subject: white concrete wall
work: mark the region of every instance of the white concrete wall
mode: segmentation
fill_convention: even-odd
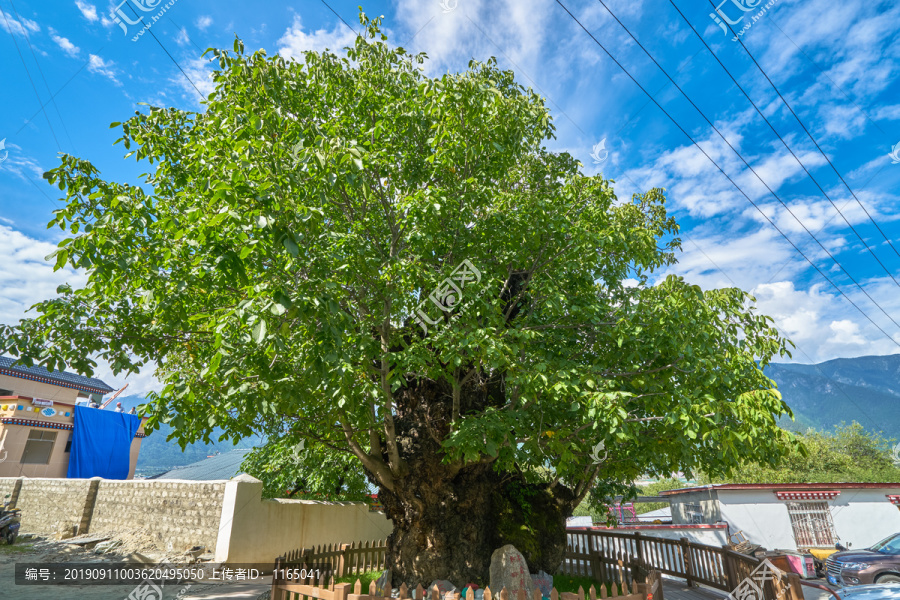
[[[900,509],[888,501],[885,494],[900,495],[900,483],[896,488],[882,489],[869,489],[843,490],[840,495],[831,502],[833,519],[836,531],[843,544],[852,543],[853,548],[866,548],[894,533],[900,532]]]
[[[749,542],[763,546],[768,549],[796,549],[792,528],[785,501],[778,499],[771,490],[718,490],[718,495],[722,520],[728,523],[732,534],[741,529]]]
[[[245,473],[227,482],[214,560],[218,562],[237,563],[274,563],[275,558],[290,550],[322,544],[380,540],[386,538],[393,530],[392,522],[379,512],[370,512],[366,503],[342,502],[327,502],[283,499],[261,500],[262,483]]]
[[[719,547],[727,543],[728,539],[727,528],[691,528],[686,527],[682,528],[639,529],[641,535],[651,537],[658,537],[677,540],[686,537],[692,542],[702,544]],[[615,531],[621,531],[625,533],[633,533],[635,530],[620,530],[616,529]]]
[[[787,501],[779,500],[771,490],[718,490],[722,519],[729,523],[732,532],[743,530],[749,541],[771,549],[797,549],[787,508]],[[854,548],[865,548],[893,533],[900,532],[900,510],[888,501],[885,494],[900,494],[900,484],[895,488],[867,489],[843,489],[837,498],[829,502],[836,532],[842,543],[852,543]]]

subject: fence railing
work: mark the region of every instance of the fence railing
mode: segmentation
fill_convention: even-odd
[[[385,569],[387,540],[370,542],[355,542],[351,544],[333,544],[291,551],[276,559],[271,596],[272,600],[298,600],[304,598],[326,600],[390,600],[391,581],[386,582],[385,596],[380,596],[375,582],[371,582],[365,594],[358,579],[354,585],[347,583],[335,583],[335,579],[369,571]],[[608,578],[602,579],[595,578],[599,588],[592,586],[586,592],[580,587],[578,593],[551,591],[550,600],[655,600],[663,600],[661,574],[653,570],[640,580],[625,575],[625,568],[619,565],[616,577],[610,567]],[[465,598],[461,598],[459,593],[445,595],[443,599],[437,588],[426,590],[420,585],[411,590],[403,583],[399,588],[399,599],[404,600],[475,600],[475,594],[470,588]],[[504,588],[497,593],[485,588],[483,600],[528,600],[523,591],[515,598]],[[536,590],[533,600],[543,600],[540,591]]]
[[[387,596],[379,595],[375,582],[371,582],[367,594],[362,594],[362,584],[358,579],[354,585],[347,583],[335,583],[333,578],[326,584],[324,577],[317,583],[310,580],[302,582],[275,578],[273,582],[271,600],[299,600],[308,599],[331,600],[397,600],[390,597],[390,589],[383,591]],[[607,593],[606,586],[601,584],[599,594],[593,584],[586,593],[581,586],[577,592],[558,592],[557,588],[551,588],[549,600],[664,600],[660,573],[654,571],[649,575],[647,583],[634,583],[630,585],[613,586],[611,592]],[[458,592],[442,595],[436,586],[427,591],[419,584],[411,593],[407,585],[403,584],[399,587],[399,600],[476,600],[474,592],[470,587],[464,599]],[[504,587],[499,594],[492,592],[488,586],[484,591],[483,600],[514,600],[513,596]],[[515,600],[528,600],[524,590],[519,590]],[[535,590],[531,600],[544,600],[540,590]]]
[[[685,579],[689,586],[698,583],[728,592],[737,589],[763,561],[760,559],[731,550],[727,546],[719,547],[695,543],[683,538],[676,540],[644,535],[639,532],[627,533],[596,530],[569,530],[567,534],[569,542],[560,571],[568,574],[591,577],[596,580],[626,582],[643,581],[649,571],[655,571]],[[799,582],[795,585],[777,576],[763,586],[765,600],[802,600]],[[785,597],[792,590],[792,595]]]
[[[276,572],[283,569],[317,568],[326,573],[326,578],[331,577],[340,578],[348,575],[359,574],[367,571],[384,570],[387,556],[387,539],[374,541],[360,541],[347,544],[335,544],[321,545],[311,548],[293,550],[276,559],[275,568]]]
[[[590,578],[599,583],[599,597],[593,585],[586,594],[590,600],[613,598],[629,600],[662,600],[662,573],[685,579],[688,585],[702,584],[727,592],[736,591],[762,563],[761,559],[735,552],[726,546],[716,547],[690,542],[686,537],[676,540],[633,533],[614,532],[598,530],[569,530],[567,547],[559,573]],[[386,596],[377,595],[375,583],[371,583],[367,594],[363,594],[358,579],[351,593],[349,584],[335,584],[333,579],[385,568],[387,549],[386,540],[373,542],[332,545],[292,551],[276,560],[272,594],[272,600],[292,600],[305,597],[326,600],[390,600],[390,582],[386,586]],[[794,574],[766,578],[760,586],[765,600],[803,600],[798,577]],[[419,586],[411,592],[403,584],[400,598],[419,600],[461,600],[458,596],[440,598],[437,589],[426,591]],[[309,568],[320,568],[315,578],[310,575],[304,582],[284,574],[299,571],[307,578]],[[585,594],[559,593],[550,600],[585,600]],[[523,595],[517,599],[509,599],[505,589],[494,593],[493,600],[528,600]],[[488,589],[483,600],[492,600]],[[464,600],[474,600],[474,594]],[[540,600],[539,594],[532,600]]]

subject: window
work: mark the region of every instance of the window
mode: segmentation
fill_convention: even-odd
[[[29,434],[23,453],[21,460],[21,464],[48,464],[54,443],[58,433],[54,431],[44,431],[37,429],[32,429]]]
[[[690,524],[701,524],[704,522],[702,506],[698,503],[684,503],[684,513],[686,522]]]
[[[795,541],[799,547],[834,546],[836,539],[830,508],[827,502],[788,502],[787,506],[792,525]]]

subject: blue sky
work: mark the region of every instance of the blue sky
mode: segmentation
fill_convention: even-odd
[[[887,273],[900,280],[899,165],[892,162],[892,147],[900,142],[900,6],[893,2],[802,0],[726,0],[718,10],[741,30],[743,41],[893,245],[888,244],[821,155],[743,49],[713,21],[710,3],[676,0],[677,5],[885,266],[881,267],[757,113],[668,0],[603,0],[803,224],[796,222],[597,0],[560,0],[727,173],[777,226],[888,335],[881,332],[816,272],[554,0],[435,0],[380,2],[336,0],[328,4],[356,29],[358,4],[371,16],[383,15],[390,42],[430,56],[425,70],[432,75],[464,69],[469,60],[493,57],[548,99],[559,134],[547,146],[579,157],[587,171],[613,178],[621,199],[654,186],[666,187],[671,209],[683,228],[683,250],[673,271],[706,288],[736,285],[755,293],[760,306],[797,345],[797,362],[900,351],[900,288]],[[297,57],[305,50],[341,49],[355,36],[322,1],[260,3],[196,0],[129,0],[122,5],[76,0],[0,0],[0,75],[4,100],[0,118],[0,245],[0,322],[14,322],[34,302],[52,295],[58,283],[83,281],[83,273],[55,272],[42,260],[60,239],[61,231],[45,229],[53,210],[60,206],[58,190],[42,182],[41,173],[58,165],[59,151],[91,160],[106,178],[135,183],[146,166],[125,159],[111,122],[125,120],[146,103],[201,111],[200,94],[211,93],[210,66],[199,54],[209,46],[230,47],[236,33],[248,48]],[[127,16],[165,14],[133,42],[141,26],[115,23],[116,6]],[[802,228],[810,229],[861,286],[857,288]],[[153,385],[151,373],[132,378],[134,393]],[[114,385],[123,381],[106,372],[98,374]]]

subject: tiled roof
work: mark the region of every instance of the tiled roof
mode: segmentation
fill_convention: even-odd
[[[101,380],[64,371],[55,371],[51,372],[42,366],[27,367],[19,365],[13,366],[16,362],[14,358],[0,356],[0,374],[34,380],[88,392],[101,393],[106,394],[114,389]]]
[[[228,480],[240,473],[240,466],[244,459],[251,449],[235,449],[185,466],[177,467],[152,479],[190,480],[195,481]]]

